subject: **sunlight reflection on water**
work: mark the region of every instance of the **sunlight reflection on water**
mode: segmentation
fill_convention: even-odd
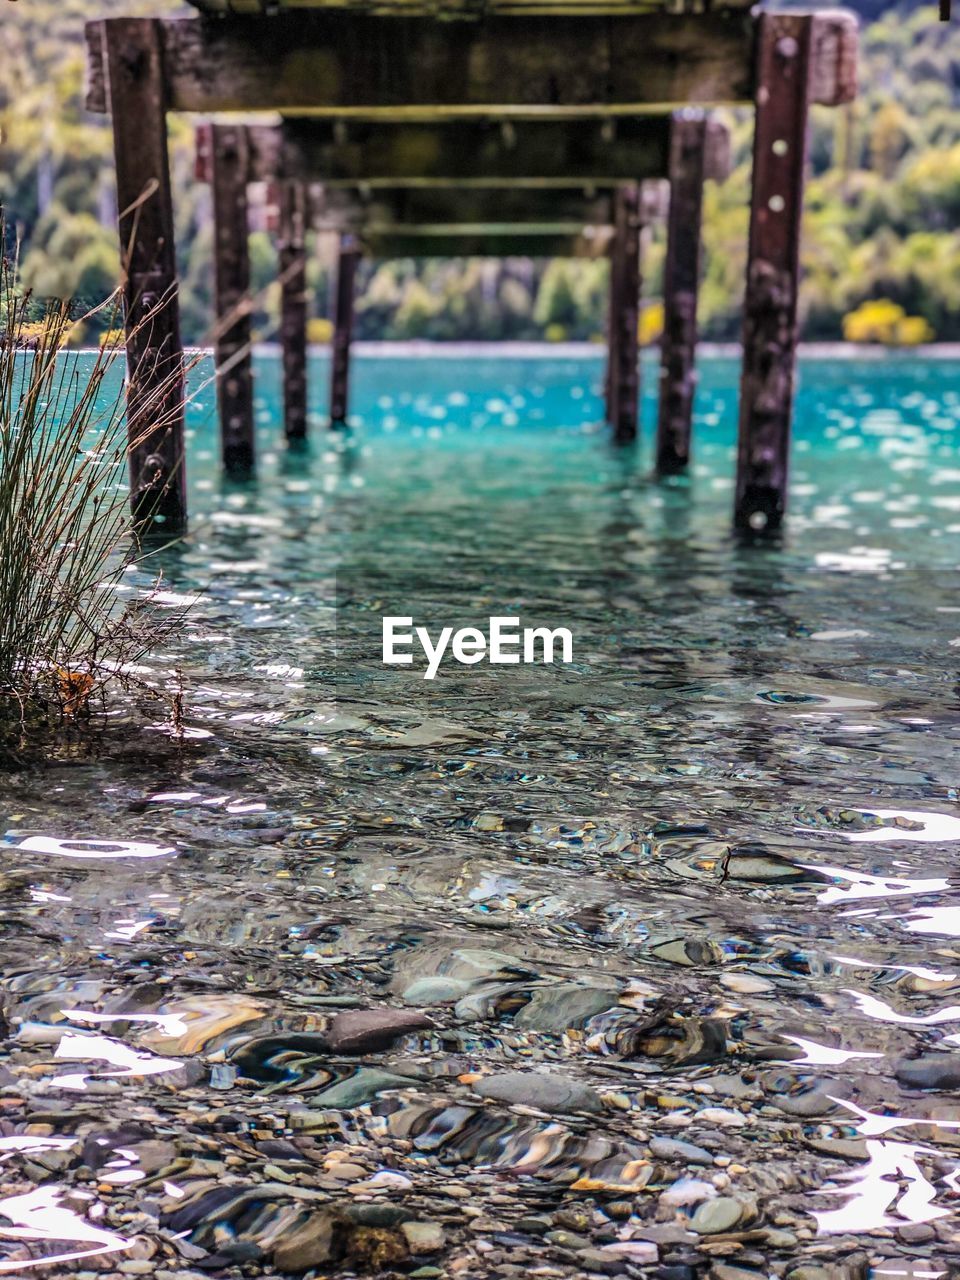
[[[90,1079],[121,1079],[159,1074],[182,1070],[184,1064],[172,1059],[164,1059],[140,1052],[121,1042],[104,1036],[64,1034],[57,1046],[54,1057],[59,1060],[103,1062],[120,1069],[114,1072],[82,1073],[56,1076],[52,1082],[55,1088],[85,1091]]]
[[[0,1272],[10,1273],[21,1272],[32,1267],[63,1263],[103,1253],[117,1252],[127,1246],[127,1240],[115,1233],[98,1228],[63,1205],[63,1189],[52,1186],[44,1186],[26,1194],[0,1199],[0,1215],[9,1220],[11,1226],[0,1225],[0,1239],[29,1240],[49,1243],[91,1244],[93,1248],[48,1254],[26,1261],[0,1259]]]
[[[938,1191],[925,1177],[917,1162],[917,1155],[933,1156],[935,1152],[923,1146],[890,1141],[867,1140],[868,1165],[841,1175],[841,1180],[851,1186],[821,1189],[817,1194],[850,1197],[842,1207],[829,1211],[814,1211],[819,1230],[824,1233],[864,1232],[883,1227],[894,1227],[900,1222],[924,1223],[949,1215],[950,1210],[933,1204]],[[886,1211],[895,1207],[895,1216]],[[906,1182],[906,1187],[897,1184]]]
[[[63,839],[49,836],[33,836],[23,840],[16,847],[22,851],[75,859],[120,860],[129,858],[146,859],[176,854],[176,848],[154,845],[138,841],[117,841],[76,838]]]

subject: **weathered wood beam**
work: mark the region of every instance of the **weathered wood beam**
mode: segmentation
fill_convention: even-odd
[[[621,395],[622,369],[620,363],[620,341],[623,331],[623,308],[628,300],[623,290],[630,266],[627,260],[628,249],[625,238],[628,233],[628,227],[620,208],[621,219],[612,230],[609,256],[611,260],[606,333],[607,354],[604,378],[604,396],[606,420],[616,431]],[[640,184],[635,217],[638,238],[638,255],[636,267],[637,312],[633,324],[635,330],[639,314],[640,252],[644,228],[666,216],[670,189],[665,181],[648,181]],[[633,429],[635,435],[639,403],[638,398]],[[625,438],[633,438],[627,426]],[[629,415],[629,402],[626,410]]]
[[[603,393],[606,423],[612,427],[616,419],[616,404],[618,389],[616,380],[618,364],[617,346],[619,331],[618,319],[622,292],[622,248],[618,243],[618,229],[615,225],[611,239],[609,257],[610,261],[606,321],[606,355],[604,372]]]
[[[418,187],[517,187],[523,189],[584,186],[610,188],[624,181],[666,176],[669,141],[669,120],[665,114],[641,118],[591,119],[458,120],[427,123],[398,123],[355,120],[293,119],[279,128],[251,125],[251,180],[262,180],[275,173],[282,162],[286,173],[304,180],[322,180],[325,186]]]
[[[222,460],[227,474],[240,475],[252,473],[255,457],[252,364],[251,360],[250,281],[247,194],[247,134],[243,126],[213,125],[210,136],[214,235],[215,298],[216,314],[214,344]]]
[[[433,234],[402,227],[375,232],[364,232],[360,240],[366,255],[378,259],[471,257],[581,257],[594,258],[607,255],[609,244],[609,229],[602,229],[603,235],[588,237],[584,235],[532,233],[528,227],[517,231],[496,229],[488,231],[460,232],[456,234]]]
[[[619,12],[657,11],[665,7],[664,0],[190,0],[194,7],[204,12],[219,15],[264,15],[277,11],[303,9],[347,9],[360,6],[365,11],[385,14],[406,13],[427,13],[440,18],[480,19],[487,13],[525,13],[578,14],[585,16],[602,16]],[[671,9],[700,13],[704,7],[702,0],[671,0]],[[728,8],[749,5],[750,0],[724,0]]]
[[[789,444],[797,334],[797,308],[800,236],[806,154],[814,19],[789,13],[764,13],[760,20],[760,49],[744,323],[739,435],[734,524],[741,531],[770,532],[779,528],[786,510]]]
[[[516,226],[570,224],[576,230],[588,226],[612,225],[612,200],[609,194],[593,195],[579,191],[561,190],[535,191],[464,189],[378,189],[372,192],[354,188],[325,188],[317,188],[313,203],[312,224],[317,228],[375,229],[387,225],[494,225],[511,224]]]
[[[621,14],[591,19],[580,16],[489,16],[482,22],[438,22],[430,17],[378,16],[355,11],[332,13],[303,12],[217,22],[203,19],[164,19],[160,24],[166,97],[170,109],[199,112],[277,110],[290,114],[377,115],[436,118],[460,114],[633,114],[652,107],[749,102],[756,88],[755,34],[758,15],[726,9],[699,14]],[[855,83],[856,17],[828,10],[815,16],[811,54],[811,99],[830,105],[850,100]],[[107,110],[101,37],[96,32],[124,19],[102,19],[86,26],[89,46],[87,108],[93,111]]]
[[[280,323],[283,375],[284,427],[287,441],[304,440],[307,435],[307,355],[306,332],[307,315],[306,260],[307,196],[302,184],[289,181],[280,182],[278,256],[281,291]]]
[[[640,187],[633,184],[618,188],[616,195],[614,236],[611,248],[611,297],[609,374],[607,411],[616,443],[629,443],[636,439],[638,428],[640,380],[638,330],[640,286],[640,242],[642,226]]]
[[[558,206],[555,192],[540,192],[531,200],[530,193],[465,191],[452,201],[449,191],[381,191],[365,205],[363,193],[337,190],[332,201],[322,189],[316,188],[313,205],[327,211],[311,218],[312,225],[322,229],[346,229],[364,237],[396,234],[452,238],[477,235],[580,236],[595,241],[595,251],[603,253],[611,237],[614,212],[610,197],[589,198],[580,193],[566,193],[563,203]],[[665,218],[669,202],[669,188],[665,180],[641,183],[638,211],[641,226]]]
[[[858,21],[855,14],[846,9],[820,11],[810,15],[811,23],[809,58],[809,100],[812,104],[836,106],[852,102],[857,95],[858,40]],[[758,60],[762,55],[762,29],[758,28]],[[757,87],[763,81],[757,71]]]
[[[167,97],[171,109],[200,112],[278,110],[289,113],[396,113],[421,114],[513,112],[546,108],[576,113],[623,112],[682,103],[747,102],[752,97],[754,21],[746,11],[724,11],[693,16],[666,14],[615,15],[592,21],[579,16],[488,17],[482,22],[438,22],[430,17],[376,16],[354,11],[281,13],[268,20],[241,17],[219,22],[200,19],[166,19],[161,22]],[[95,68],[91,67],[88,109],[103,110]]]
[[[626,181],[667,177],[670,117],[663,115],[596,120],[498,120],[397,124],[347,120],[295,119],[280,125],[247,125],[248,182],[270,182],[282,176],[309,183],[321,183],[325,190],[451,188],[457,192],[474,188],[541,192],[558,189],[608,191]],[[730,173],[730,139],[727,127],[712,119],[707,136],[704,176],[723,181]],[[209,124],[202,123],[196,129],[196,174],[198,181],[210,181]]]
[[[339,428],[346,424],[349,402],[349,379],[351,347],[353,332],[356,273],[362,253],[359,244],[351,234],[341,236],[333,308],[334,327],[331,354],[330,427]]]
[[[364,187],[490,188],[530,190],[581,187],[608,190],[625,181],[666,177],[669,151],[669,116],[661,114],[600,119],[522,119],[437,121],[430,123],[403,123],[295,118],[278,125],[248,125],[249,182],[270,181],[281,173],[300,181],[320,181],[327,188]],[[705,160],[706,177],[723,180],[730,172],[730,132],[719,121],[712,121]],[[203,159],[198,136],[198,177],[203,178]]]
[[[184,458],[184,378],[165,111],[166,107],[159,24],[149,19],[124,19],[111,22],[101,50],[112,120],[117,180],[121,258],[124,274],[126,353],[128,370],[127,407],[132,512],[139,527],[146,535],[178,536],[186,527],[187,506]]]
[[[362,237],[399,235],[453,241],[475,237],[483,237],[494,241],[498,238],[519,236],[529,238],[582,238],[586,241],[593,239],[604,245],[612,228],[606,226],[586,226],[579,220],[566,221],[560,220],[555,222],[451,223],[445,222],[409,224],[403,223],[380,222],[364,225],[360,233]]]
[[[670,201],[663,283],[664,321],[661,351],[656,467],[659,474],[671,474],[683,471],[689,463],[692,416],[696,382],[697,309],[700,279],[702,199],[709,121],[699,112],[683,111],[673,116],[670,167]]]

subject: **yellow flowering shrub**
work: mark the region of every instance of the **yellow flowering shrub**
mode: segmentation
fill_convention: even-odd
[[[334,329],[333,323],[327,318],[312,317],[308,320],[306,330],[308,343],[312,345],[320,345],[328,343],[332,340]]]
[[[889,299],[867,300],[843,318],[843,333],[846,341],[856,343],[876,343],[889,346],[913,346],[932,341],[936,334],[922,316],[908,316],[902,306]]]
[[[659,342],[662,336],[664,323],[664,307],[662,301],[655,301],[644,305],[640,313],[638,325],[638,340],[641,346],[647,346]]]

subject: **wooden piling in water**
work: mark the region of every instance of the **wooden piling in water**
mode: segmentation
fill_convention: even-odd
[[[616,409],[614,372],[617,362],[616,351],[621,273],[616,264],[618,259],[617,238],[617,231],[615,226],[609,250],[609,271],[606,328],[606,355],[603,390],[606,422],[612,429],[616,419]]]
[[[700,271],[702,199],[706,160],[707,118],[699,111],[682,111],[672,117],[669,166],[670,198],[663,286],[664,318],[661,354],[656,466],[659,474],[679,473],[687,467],[690,455],[691,426],[696,380],[697,309]]]
[[[796,352],[800,230],[803,198],[812,39],[815,18],[787,13],[762,13],[759,17],[756,117],[743,341],[744,345],[734,523],[738,530],[774,531],[782,524],[787,496],[789,442]]]
[[[637,437],[640,383],[638,328],[640,285],[640,247],[641,209],[639,184],[618,186],[615,197],[614,234],[611,250],[607,415],[616,443],[629,443]]]
[[[281,288],[281,308],[280,329],[283,369],[284,426],[287,441],[302,440],[307,437],[307,365],[306,326],[307,319],[306,266],[307,193],[303,182],[285,180],[280,183],[279,218],[279,268]]]
[[[226,472],[231,475],[250,474],[254,468],[255,454],[250,308],[250,276],[248,238],[247,179],[248,162],[246,130],[243,126],[213,125],[210,133],[211,175],[213,200],[216,321],[214,343],[222,461]]]
[[[128,373],[127,398],[131,507],[142,533],[178,536],[186,528],[187,508],[184,457],[184,378],[166,125],[166,101],[158,23],[150,19],[119,19],[104,27],[102,57],[106,66],[117,175],[120,243],[124,277],[126,349]]]
[[[349,405],[349,377],[351,348],[353,333],[356,274],[361,255],[356,237],[348,233],[340,237],[337,272],[334,295],[333,318],[334,327],[331,350],[330,427],[335,428],[345,427]]]

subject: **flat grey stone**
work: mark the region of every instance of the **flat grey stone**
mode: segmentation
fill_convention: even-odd
[[[274,1264],[279,1270],[298,1273],[338,1260],[343,1255],[346,1232],[344,1217],[335,1211],[324,1209],[312,1214],[292,1231],[286,1233],[276,1246],[273,1257]]]
[[[607,1253],[599,1249],[589,1248],[577,1253],[577,1266],[587,1272],[605,1275],[615,1275],[623,1273],[627,1269],[630,1259],[626,1257]]]
[[[407,1004],[428,1006],[454,1003],[472,990],[470,981],[444,976],[429,976],[416,979],[403,991],[403,999]]]
[[[407,1010],[384,1007],[379,1009],[359,1010],[340,1013],[335,1016],[324,1034],[329,1050],[334,1053],[355,1054],[374,1052],[388,1048],[400,1037],[418,1030],[431,1029],[434,1024],[426,1014],[415,1010]]]
[[[655,1136],[650,1143],[651,1153],[659,1159],[678,1160],[689,1164],[702,1165],[712,1165],[714,1161],[713,1154],[694,1144],[682,1140],[659,1136]]]
[[[743,1213],[743,1205],[732,1197],[720,1197],[705,1201],[699,1205],[690,1222],[690,1228],[699,1235],[724,1233],[732,1230],[739,1222]]]
[[[895,1075],[898,1082],[908,1088],[948,1091],[960,1088],[960,1055],[935,1053],[914,1059],[902,1059],[895,1065]]]
[[[592,1088],[560,1075],[541,1072],[507,1072],[492,1075],[475,1083],[474,1089],[481,1096],[498,1102],[531,1106],[547,1112],[601,1112],[604,1104]]]
[[[323,1090],[312,1098],[311,1103],[313,1107],[331,1109],[349,1109],[360,1106],[376,1097],[382,1090],[401,1088],[409,1088],[414,1082],[408,1078],[373,1068],[362,1068],[353,1075]]]
[[[429,1221],[425,1222],[415,1221],[410,1221],[402,1224],[401,1231],[404,1236],[412,1254],[419,1255],[441,1252],[445,1245],[445,1235],[444,1230],[440,1223]]]
[[[896,1228],[896,1234],[898,1239],[905,1243],[912,1244],[922,1244],[935,1239],[936,1233],[933,1227],[928,1223],[912,1223],[908,1222],[900,1225]]]
[[[617,1005],[617,995],[615,991],[571,983],[564,983],[537,989],[528,1003],[516,1013],[513,1024],[520,1028],[556,1034],[560,1034],[569,1028],[580,1029],[590,1018]]]

